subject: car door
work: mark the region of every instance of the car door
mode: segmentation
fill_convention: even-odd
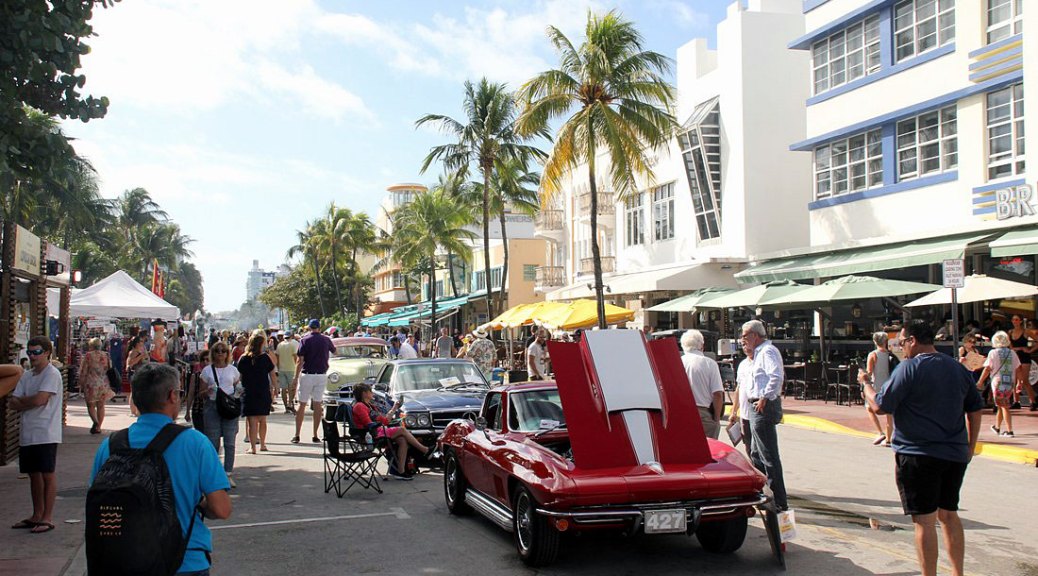
[[[500,426],[502,409],[501,404],[503,395],[499,392],[492,392],[487,395],[480,413],[482,418],[486,419],[486,426],[482,431],[477,430],[467,435],[462,465],[469,482],[474,488],[487,495],[493,495],[493,485],[488,472],[487,459],[493,446],[494,426]]]
[[[509,407],[514,394],[504,394],[497,420],[492,428],[488,423],[488,431],[489,439],[486,456],[483,460],[486,470],[487,480],[489,487],[486,493],[494,498],[504,505],[510,507],[511,496],[508,492],[508,480],[512,471],[513,460],[510,456],[516,451],[516,445],[508,423]]]

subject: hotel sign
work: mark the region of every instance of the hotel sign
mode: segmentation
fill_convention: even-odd
[[[34,276],[38,276],[40,272],[41,241],[39,237],[33,234],[28,230],[16,224],[14,241],[15,247],[14,261],[12,265],[13,269],[22,271]]]
[[[1017,186],[995,190],[995,212],[997,220],[1005,220],[1019,217],[1032,216],[1036,214],[1033,191],[1030,185],[1025,184]]]

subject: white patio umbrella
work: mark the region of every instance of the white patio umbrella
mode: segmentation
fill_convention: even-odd
[[[1022,298],[1038,296],[1038,288],[1032,285],[981,275],[971,275],[964,278],[964,287],[957,290],[956,299],[959,304],[991,300],[1011,298]],[[905,307],[914,307],[932,305],[948,305],[952,303],[951,288],[943,288],[906,304]]]

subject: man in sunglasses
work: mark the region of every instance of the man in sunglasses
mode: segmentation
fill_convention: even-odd
[[[62,378],[60,372],[51,364],[52,344],[46,337],[34,337],[28,341],[26,350],[31,368],[23,374],[8,402],[8,406],[21,414],[19,461],[20,472],[29,475],[33,512],[31,516],[13,525],[13,529],[26,529],[35,534],[48,532],[54,529],[52,516],[56,495],[56,484],[55,471],[57,447],[62,441]]]
[[[893,414],[894,432],[891,444],[896,456],[896,480],[905,514],[911,516],[914,525],[917,556],[923,576],[935,576],[937,572],[938,548],[936,524],[940,523],[954,576],[962,576],[964,557],[964,529],[958,514],[959,493],[967,466],[975,451],[984,403],[976,387],[971,373],[954,358],[935,349],[933,331],[927,324],[919,323],[906,326],[901,332],[899,343],[906,357],[877,392],[872,383],[866,382],[864,388],[866,400],[877,414]]]

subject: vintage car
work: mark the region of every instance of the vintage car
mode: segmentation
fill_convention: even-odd
[[[691,391],[675,346],[667,340],[647,342],[639,332],[631,330],[586,331],[580,343],[550,342],[549,347],[557,381],[499,386],[488,393],[476,420],[456,420],[444,430],[439,444],[444,456],[444,491],[447,508],[455,515],[475,510],[512,533],[521,559],[529,565],[546,565],[556,558],[561,533],[608,529],[629,533],[694,533],[704,549],[714,552],[733,552],[743,544],[748,518],[769,501],[763,491],[766,480],[737,449],[705,437]],[[779,543],[777,521],[767,524],[774,548]]]
[[[388,405],[392,405],[398,398],[403,397],[402,411],[404,425],[426,446],[435,446],[437,438],[451,421],[467,416],[472,417],[477,413],[490,386],[477,366],[469,359],[449,359],[421,358],[390,361],[383,365],[377,375],[364,381],[372,384],[376,394]],[[328,401],[336,404],[353,403],[352,385],[340,387]]]
[[[335,350],[329,360],[328,379],[326,389],[327,395],[334,396],[341,387],[361,382],[376,375],[383,365],[389,361],[388,346],[387,342],[379,338],[367,337],[346,337],[332,339]]]

